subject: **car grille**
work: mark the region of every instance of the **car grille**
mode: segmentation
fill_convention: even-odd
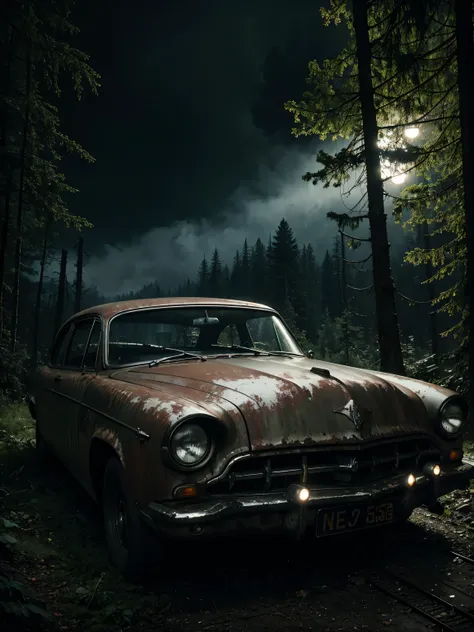
[[[428,439],[417,439],[350,448],[330,448],[320,451],[280,454],[270,456],[254,455],[234,460],[220,479],[208,484],[208,492],[212,494],[247,493],[258,493],[283,490],[293,483],[302,483],[306,477],[306,485],[355,485],[374,481],[383,477],[405,472],[420,471],[427,462],[440,459],[441,453]]]

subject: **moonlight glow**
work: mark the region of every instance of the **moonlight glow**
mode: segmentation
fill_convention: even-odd
[[[404,134],[405,132],[405,136],[410,139],[415,139],[419,134],[419,128],[415,127],[412,127],[405,129]]]
[[[392,179],[392,183],[397,184],[402,184],[406,179],[406,174],[403,173],[395,175]]]

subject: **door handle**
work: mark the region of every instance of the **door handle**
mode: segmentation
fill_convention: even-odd
[[[54,382],[58,383],[60,382],[62,378],[61,375],[57,375],[53,378],[54,380]]]

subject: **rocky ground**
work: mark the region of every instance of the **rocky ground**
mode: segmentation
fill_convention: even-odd
[[[15,543],[2,542],[3,559],[0,563],[0,591],[2,587],[2,571],[21,583],[25,603],[37,604],[41,610],[25,619],[35,631],[44,621],[46,629],[114,632],[160,630],[164,632],[193,631],[209,632],[348,631],[410,630],[423,632],[434,627],[410,609],[384,594],[372,585],[373,573],[382,568],[389,568],[444,598],[448,604],[458,605],[474,614],[474,566],[457,554],[474,557],[474,515],[471,511],[470,492],[459,492],[448,497],[445,514],[437,517],[419,509],[403,529],[381,530],[352,537],[327,539],[323,542],[309,540],[296,544],[282,539],[257,539],[209,544],[175,545],[171,553],[172,564],[160,582],[152,586],[138,587],[127,584],[108,564],[97,510],[60,465],[41,471],[35,466],[31,423],[22,409],[10,414],[8,425],[0,420],[0,545],[6,534],[16,539]],[[16,631],[19,624],[1,620],[2,612],[0,603],[0,629]],[[43,606],[50,618],[46,622],[41,614]]]

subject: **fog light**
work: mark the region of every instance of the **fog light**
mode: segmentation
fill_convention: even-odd
[[[287,496],[291,502],[295,503],[299,505],[306,503],[309,499],[310,493],[309,489],[308,489],[302,485],[296,484],[291,484],[287,490]]]
[[[308,489],[306,488],[302,488],[298,490],[297,495],[298,500],[303,503],[307,501],[309,497],[310,493]]]
[[[415,475],[411,474],[409,474],[407,478],[407,484],[409,487],[413,487],[414,486],[416,482],[416,478]]]
[[[432,472],[434,476],[439,476],[441,472],[441,469],[439,465],[437,464],[432,468]]]

